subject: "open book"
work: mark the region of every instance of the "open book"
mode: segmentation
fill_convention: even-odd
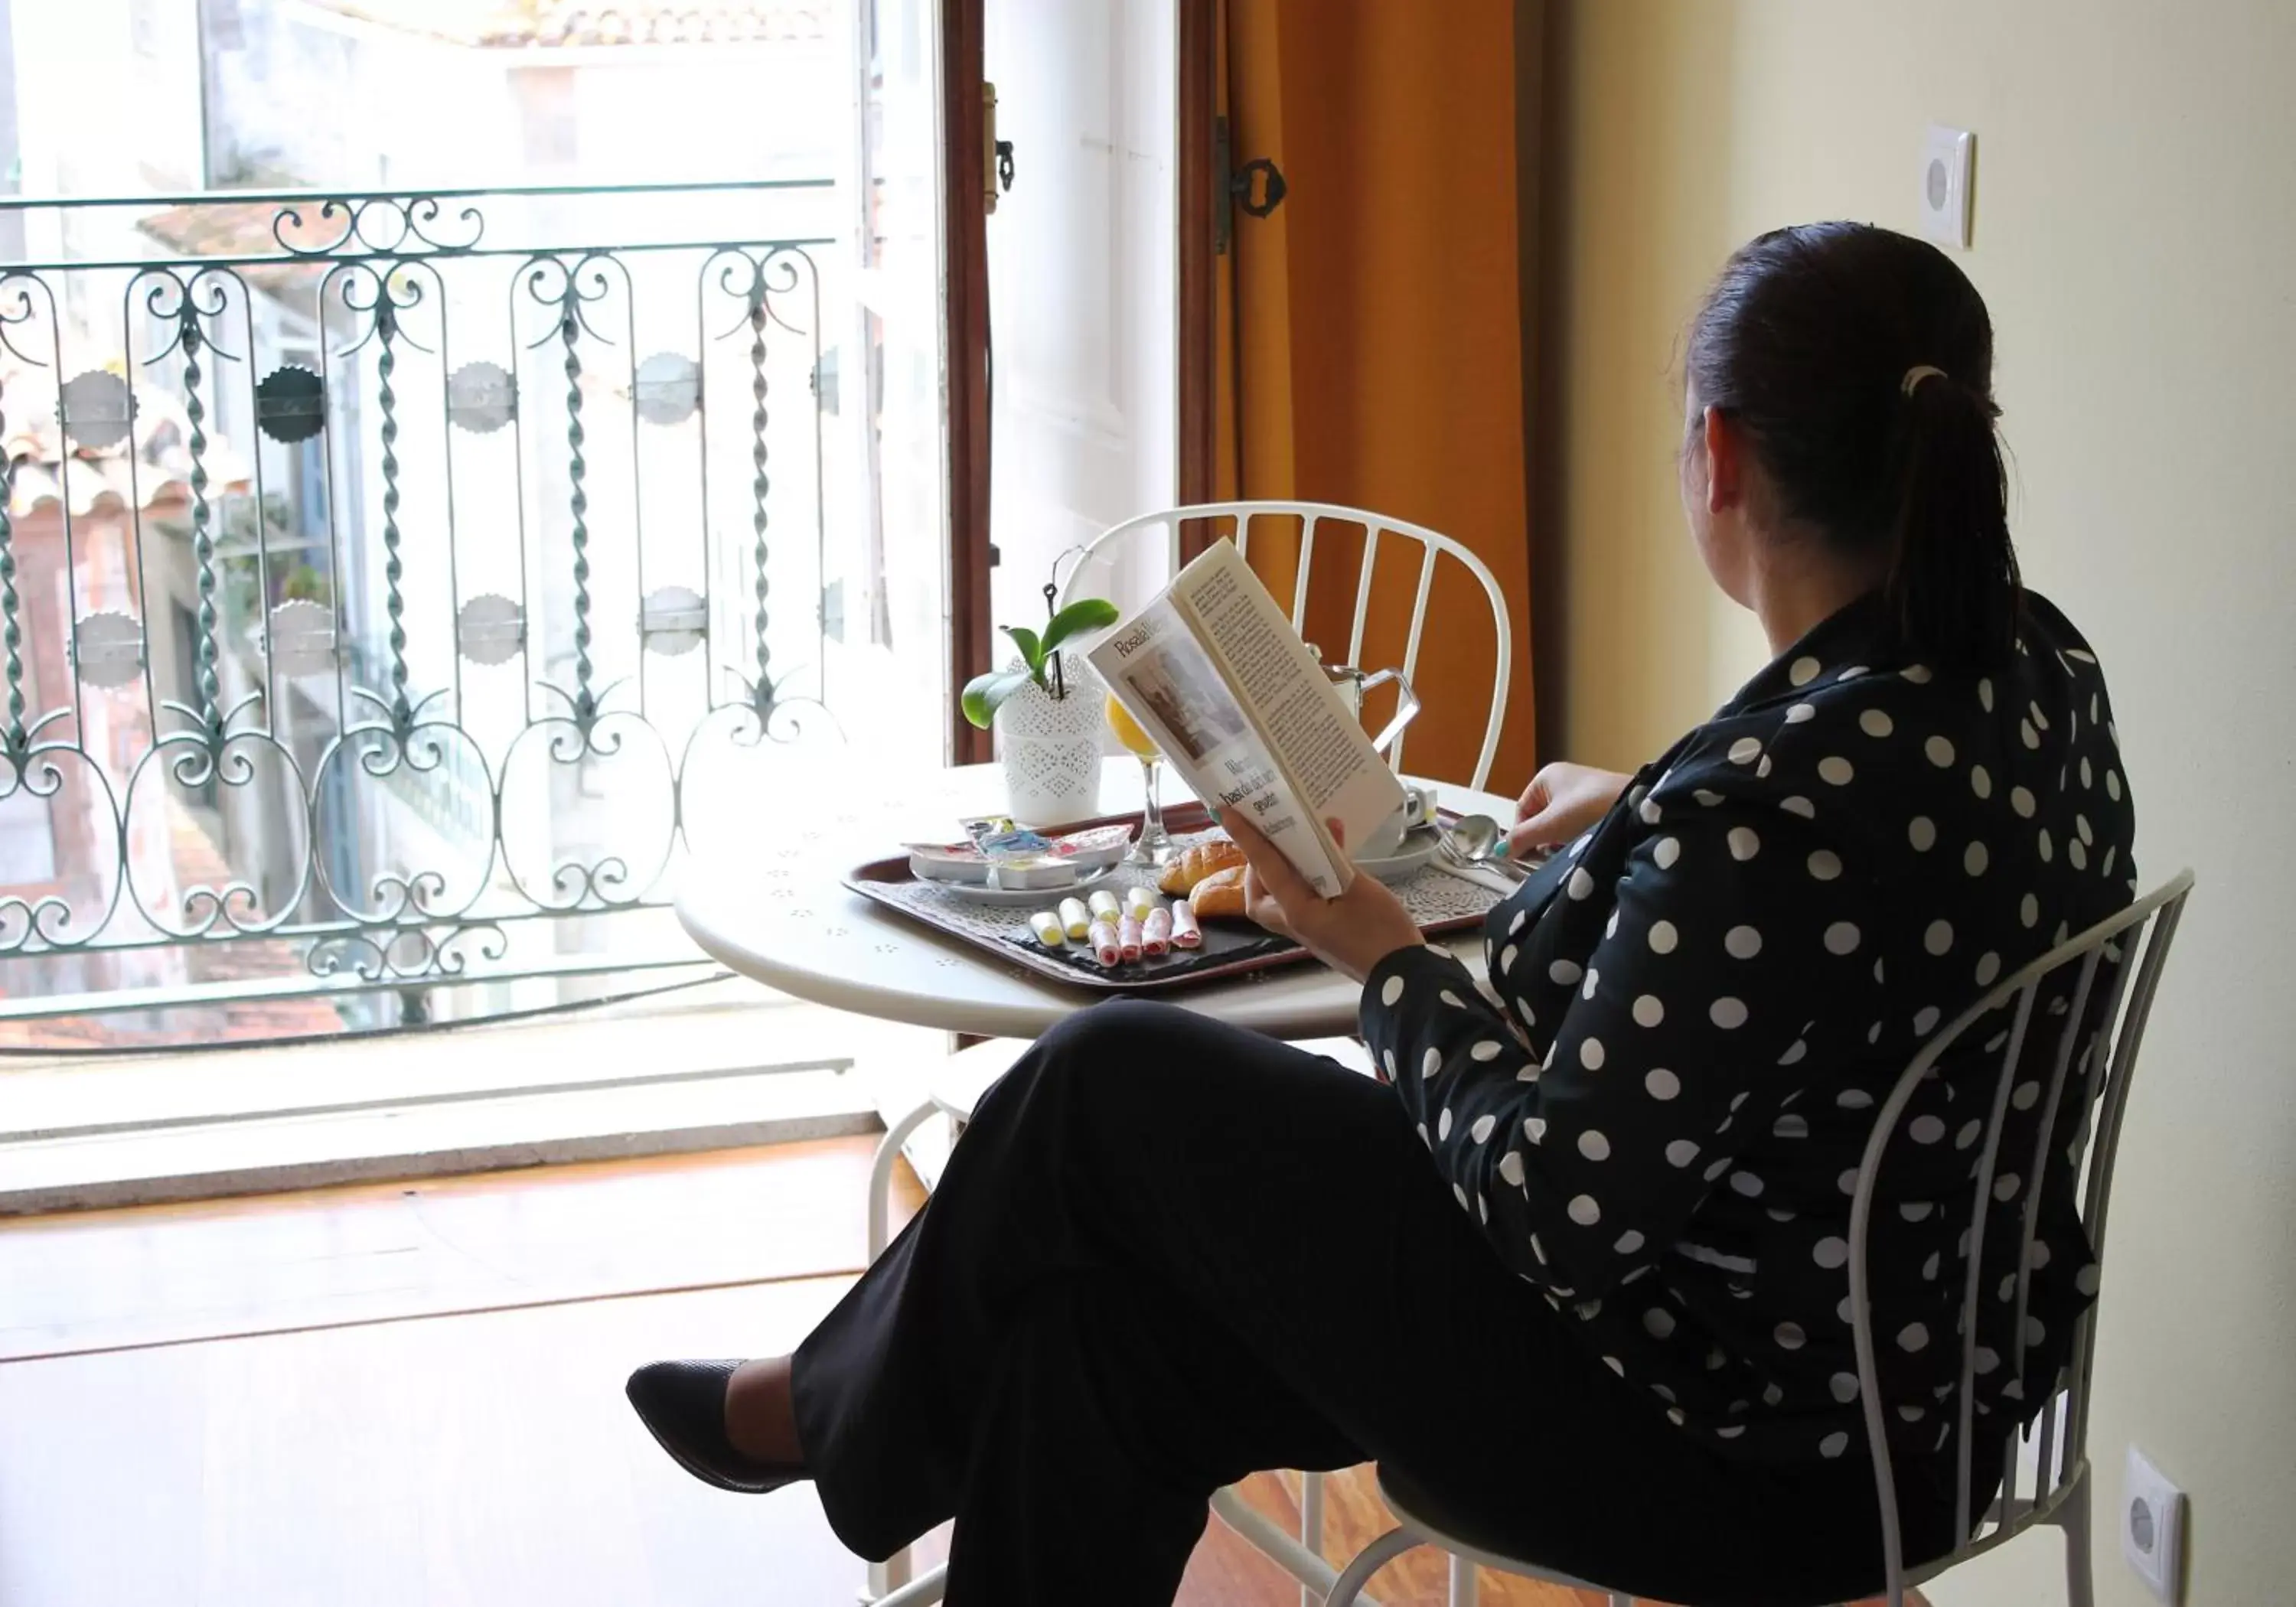
[[[1406,791],[1308,647],[1233,544],[1223,538],[1183,569],[1164,593],[1109,634],[1087,656],[1105,684],[1204,802],[1218,809],[1238,811],[1272,841],[1321,895],[1335,896],[1345,888],[1349,863],[1325,823],[1339,821],[1347,843],[1361,855],[1389,852],[1404,816]]]

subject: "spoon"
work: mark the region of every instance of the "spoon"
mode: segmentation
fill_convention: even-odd
[[[1529,873],[1506,855],[1505,832],[1491,816],[1472,815],[1461,817],[1439,840],[1444,851],[1461,865],[1501,870],[1521,879]]]

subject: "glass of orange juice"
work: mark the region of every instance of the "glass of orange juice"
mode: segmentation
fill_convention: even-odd
[[[1138,865],[1161,865],[1170,858],[1175,848],[1163,822],[1159,787],[1159,772],[1162,757],[1155,742],[1134,719],[1113,693],[1106,697],[1105,712],[1108,724],[1120,744],[1140,759],[1144,775],[1144,800],[1142,828],[1124,863]]]

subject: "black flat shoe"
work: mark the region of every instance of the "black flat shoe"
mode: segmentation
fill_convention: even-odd
[[[663,1449],[687,1472],[709,1485],[739,1493],[765,1494],[806,1477],[803,1468],[762,1463],[746,1456],[732,1444],[725,1428],[725,1402],[732,1373],[741,1362],[737,1359],[656,1362],[639,1368],[629,1377],[625,1390],[635,1410]]]

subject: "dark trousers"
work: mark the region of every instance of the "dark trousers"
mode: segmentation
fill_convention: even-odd
[[[1456,1203],[1388,1088],[1331,1062],[1175,1009],[1115,1002],[1079,1013],[1034,1047],[982,1101],[929,1205],[796,1353],[794,1384],[799,1435],[832,1527],[856,1553],[881,1559],[952,1516],[951,1607],[1170,1603],[1216,1489],[1258,1469],[1334,1469],[1375,1459],[1520,1555],[1646,1596],[1715,1607],[1841,1600],[1879,1582],[1876,1496],[1861,1464],[1798,1474],[1728,1464],[1664,1420],[1661,1406],[1587,1355],[1542,1295],[1505,1269]]]

